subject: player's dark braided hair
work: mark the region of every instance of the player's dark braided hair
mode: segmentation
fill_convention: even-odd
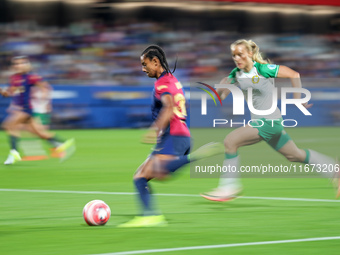
[[[12,63],[13,62],[17,60],[26,60],[24,61],[29,62],[29,57],[24,55],[20,55],[22,56],[16,56],[11,59]]]
[[[171,73],[171,74],[175,72],[177,64],[177,58],[176,60],[174,69],[171,71],[168,63],[166,57],[165,53],[161,47],[157,45],[150,45],[143,51],[141,55],[143,56],[143,55],[151,60],[152,59],[156,56],[159,60],[166,73]]]

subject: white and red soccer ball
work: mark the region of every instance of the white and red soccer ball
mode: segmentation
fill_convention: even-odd
[[[105,225],[108,221],[110,217],[111,213],[110,207],[103,201],[101,200],[95,200],[88,202],[85,206],[83,210],[83,215],[84,219],[88,225],[92,226],[101,225]]]

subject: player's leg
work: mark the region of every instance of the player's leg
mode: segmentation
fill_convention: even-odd
[[[4,163],[5,165],[9,165],[21,160],[20,154],[19,153],[17,149],[17,145],[20,133],[20,129],[22,124],[27,122],[30,117],[30,115],[24,112],[20,111],[13,111],[5,120],[2,125],[4,129],[5,129],[9,136],[10,144],[10,152],[8,156],[8,157]]]
[[[338,177],[334,175],[337,173],[334,171],[338,165],[336,161],[330,157],[310,149],[299,149],[296,145],[285,131],[281,127],[282,131],[280,132],[268,142],[272,147],[284,156],[291,162],[298,162],[308,164],[312,164],[316,167],[321,166],[326,166],[325,171],[319,171],[323,176],[327,178],[334,178]],[[336,185],[338,190],[338,194],[340,195],[340,186],[338,180]]]
[[[297,162],[314,165],[316,167],[322,167],[322,172],[320,168],[320,174],[324,177],[332,179],[337,178],[336,174],[335,167],[337,163],[336,160],[328,156],[315,151],[310,149],[301,149],[297,147],[295,143],[290,139],[282,148],[277,150],[290,161],[293,162]],[[336,197],[340,196],[340,187],[339,182],[336,182],[337,193]]]
[[[167,138],[165,142],[162,142],[156,146],[155,150],[151,156],[139,167],[134,176],[134,182],[143,205],[143,211],[144,215],[156,213],[152,207],[151,195],[150,191],[151,189],[148,181],[155,178],[160,180],[169,175],[172,174],[186,164],[194,160],[198,160],[200,155],[204,152],[204,157],[214,155],[221,152],[220,144],[214,144],[212,143],[200,148],[191,154],[192,156],[189,155],[190,149],[190,137],[174,137],[172,136]],[[163,153],[169,153],[167,154],[158,154],[158,152]]]
[[[242,186],[240,182],[240,174],[239,170],[240,158],[237,151],[240,147],[254,144],[259,142],[263,139],[259,135],[258,129],[248,126],[244,127],[241,127],[233,131],[227,135],[224,141],[225,153],[225,159],[223,165],[228,169],[236,169],[236,172],[228,172],[222,173],[220,178],[218,187],[210,192],[202,193],[201,196],[207,199],[214,201],[227,201],[232,199],[236,197],[242,190]]]
[[[23,154],[23,160],[27,161],[28,160],[39,160],[48,159],[48,157],[39,137],[36,136],[30,125],[26,124],[22,127],[20,134],[21,140],[20,147],[21,151]],[[38,123],[42,123],[41,118],[42,114],[37,115],[37,114],[33,112],[32,116]]]
[[[55,136],[55,135],[46,130],[46,128],[40,123],[33,118],[32,117],[28,123],[29,129],[27,129],[40,138],[49,141],[53,147],[56,147],[60,145],[63,141],[59,140],[61,139],[54,138]]]
[[[172,136],[167,139],[164,145],[159,145],[159,147],[162,146],[162,154],[157,154],[158,156],[154,158],[154,178],[161,179],[169,175],[174,173],[183,166],[191,162],[195,161],[215,155],[223,153],[224,149],[222,144],[214,142],[206,144],[202,146],[193,152],[190,153],[191,145],[191,141],[190,137],[184,137]],[[168,155],[177,155],[174,157],[169,158]],[[167,151],[167,147],[171,147],[171,151]],[[170,144],[170,146],[167,145]]]
[[[182,166],[190,161],[187,155],[190,149],[190,137],[181,137],[166,135],[161,138],[161,140],[155,147],[152,153],[140,167],[139,167],[134,175],[134,182],[142,208],[142,217],[137,217],[131,221],[119,226],[122,227],[133,227],[154,226],[165,225],[166,223],[164,216],[159,214],[156,210],[153,202],[149,180],[154,179],[162,179],[167,175],[174,172]]]
[[[140,196],[141,200],[143,200],[143,215],[153,215],[157,214],[155,207],[151,198],[151,187],[149,181],[153,179],[157,179],[160,180],[164,178],[158,178],[159,172],[159,166],[163,164],[164,162],[168,162],[177,158],[177,157],[173,155],[156,154],[151,156],[139,167],[134,175],[134,182],[137,190]]]
[[[334,177],[334,169],[332,169],[332,165],[334,166],[336,163],[335,159],[333,159],[330,157],[310,149],[299,149],[296,145],[292,140],[289,140],[281,149],[277,150],[290,161],[293,162],[299,162],[307,164],[313,164],[322,166],[323,165],[327,166],[328,171],[320,171],[324,176],[330,178]]]
[[[307,150],[299,149],[296,145],[292,140],[289,140],[279,150],[276,150],[280,153],[290,161],[293,162],[303,162],[307,163],[308,161],[307,156],[307,152],[309,153]]]
[[[165,155],[157,154],[149,156],[146,160],[137,170],[134,175],[134,183],[137,193],[138,199],[140,202],[142,210],[141,216],[138,216],[126,223],[120,225],[117,227],[144,227],[165,226],[167,223],[163,215],[158,212],[155,207],[151,191],[151,187],[149,181],[155,177],[155,168],[159,164],[155,164],[156,161],[160,162],[163,160],[170,160],[176,157],[172,155]]]
[[[57,152],[65,152],[65,156],[61,159],[65,159],[72,155],[75,151],[75,148],[74,139],[70,139],[65,141],[60,139],[54,134],[48,131],[42,124],[38,122],[33,118],[31,118],[28,124],[30,128],[30,129],[34,134],[50,143],[52,147],[56,149]]]
[[[137,217],[131,221],[118,226],[121,227],[135,227],[158,226],[164,226],[166,223],[164,216],[159,214],[156,210],[153,202],[149,180],[154,179],[162,179],[166,176],[172,174],[184,165],[194,160],[198,160],[199,158],[214,155],[221,152],[221,147],[216,144],[212,143],[200,148],[192,154],[192,157],[188,154],[190,150],[190,137],[186,137],[166,135],[161,140],[156,146],[152,154],[137,170],[134,176],[134,182],[143,211],[142,212],[143,216]]]

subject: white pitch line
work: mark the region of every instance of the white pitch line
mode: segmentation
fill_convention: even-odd
[[[294,142],[301,143],[306,143],[323,142],[330,142],[339,141],[340,139],[340,138],[310,138],[308,139],[298,139],[294,140]]]
[[[75,194],[94,194],[113,195],[133,195],[136,193],[130,192],[111,192],[93,191],[77,191],[59,190],[43,190],[25,189],[0,189],[0,192],[23,192],[42,193],[56,193]]]
[[[290,201],[298,201],[315,202],[331,202],[340,203],[340,200],[322,199],[315,199],[301,198],[297,198],[279,197],[265,197],[247,196],[243,196],[239,198],[250,199],[267,200],[273,200]]]
[[[216,245],[194,246],[185,247],[171,248],[157,249],[143,250],[137,250],[133,251],[117,252],[110,253],[96,254],[92,254],[95,255],[122,255],[141,254],[145,254],[167,252],[181,251],[192,250],[211,249],[222,248],[237,247],[248,246],[263,245],[278,244],[289,243],[308,242],[317,241],[336,240],[340,239],[340,236],[336,236],[332,237],[326,237],[308,238],[302,239],[280,240],[274,241],[252,242],[243,243],[225,244]]]
[[[92,191],[78,191],[56,190],[44,190],[24,189],[0,189],[0,192],[21,192],[44,193],[52,193],[75,194],[88,194],[111,195],[134,195],[137,193],[133,192],[114,192]],[[321,202],[340,203],[340,200],[322,199],[297,198],[281,197],[267,197],[247,196],[241,196],[240,199],[244,199],[267,200],[288,201],[292,201],[315,202]],[[162,193],[158,193],[157,196],[161,196],[182,197],[199,197],[199,195],[191,194],[180,194]]]

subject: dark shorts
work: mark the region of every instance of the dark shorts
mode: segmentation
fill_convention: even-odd
[[[181,156],[186,155],[190,153],[191,141],[190,137],[180,136],[166,135],[161,138],[161,139],[154,148],[152,153],[151,154],[151,155],[160,154],[170,155]]]
[[[23,107],[22,112],[29,114],[31,117],[33,114],[32,109],[28,108],[24,108]]]

